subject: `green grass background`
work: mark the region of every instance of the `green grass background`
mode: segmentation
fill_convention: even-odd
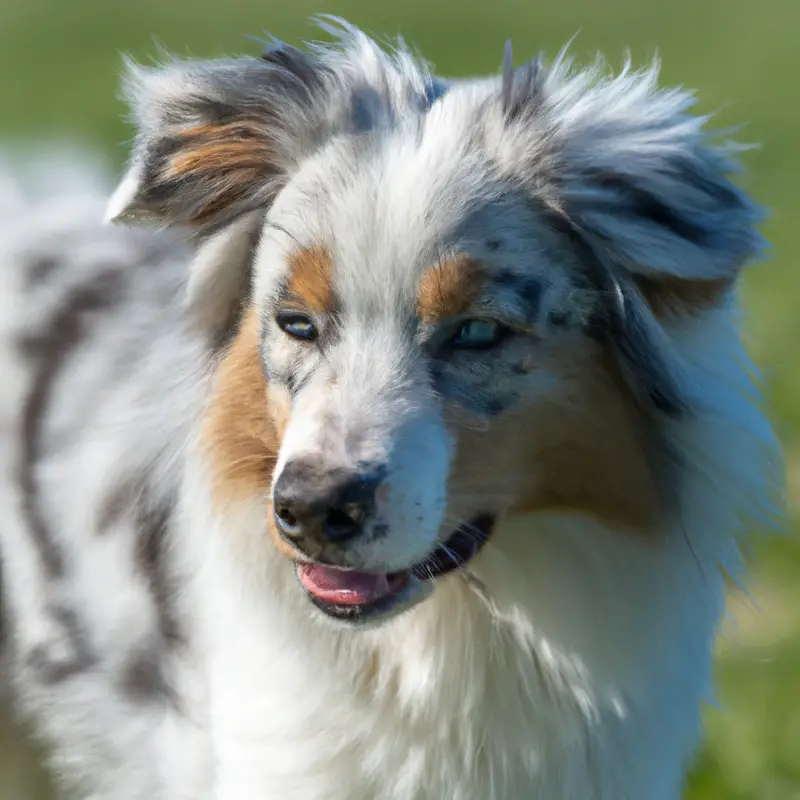
[[[748,123],[740,137],[762,146],[747,155],[747,185],[771,212],[764,231],[774,247],[767,261],[747,275],[745,296],[750,344],[768,379],[768,396],[787,453],[790,506],[796,524],[800,483],[800,314],[800,229],[797,158],[800,141],[800,0],[407,0],[391,3],[380,0],[297,0],[281,3],[252,0],[0,0],[0,141],[68,138],[100,148],[119,164],[129,136],[116,95],[121,52],[146,60],[157,54],[157,40],[180,55],[207,56],[254,51],[246,36],[269,31],[289,41],[318,36],[308,18],[322,12],[339,14],[380,35],[401,34],[430,58],[442,74],[461,75],[498,69],[505,39],[512,36],[517,62],[542,50],[551,55],[577,33],[572,52],[583,58],[602,51],[613,65],[620,65],[627,49],[638,64],[658,53],[663,61],[663,80],[698,89],[703,111],[716,112],[719,126]],[[756,542],[752,599],[731,601],[736,620],[721,638],[717,671],[720,705],[707,711],[708,737],[686,795],[692,800],[800,800],[800,548],[793,526],[786,537]],[[46,798],[44,790],[16,779],[22,763],[7,733],[0,733],[0,800]]]

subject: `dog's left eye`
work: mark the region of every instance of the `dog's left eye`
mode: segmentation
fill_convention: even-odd
[[[509,328],[493,320],[481,319],[474,319],[463,322],[455,335],[451,340],[451,344],[454,348],[463,349],[489,349],[500,344],[511,332]]]
[[[308,341],[312,341],[316,339],[318,335],[317,329],[311,320],[304,315],[296,313],[282,313],[277,316],[276,321],[279,327],[286,333],[292,337]]]

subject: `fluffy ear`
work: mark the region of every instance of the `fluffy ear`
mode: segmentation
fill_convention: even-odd
[[[401,45],[387,53],[358,29],[330,17],[320,25],[338,41],[331,45],[312,45],[307,52],[275,41],[261,56],[204,62],[173,62],[157,68],[143,68],[128,62],[124,88],[137,132],[128,170],[110,201],[107,213],[108,221],[154,221],[164,225],[189,227],[200,243],[188,282],[188,301],[192,318],[216,337],[225,335],[248,289],[250,265],[265,211],[304,160],[325,144],[331,136],[362,132],[412,110],[422,111],[444,94],[447,87]]]
[[[124,85],[137,133],[128,171],[111,200],[107,214],[109,220],[154,220],[168,225],[181,224],[200,229],[269,203],[298,163],[325,136],[324,100],[329,70],[309,54],[281,44],[267,51],[263,56],[206,62],[177,62],[156,68],[143,68],[128,62]]]
[[[600,64],[587,71],[571,73],[569,62],[563,57],[546,69],[539,60],[512,72],[505,80],[503,110],[507,134],[513,137],[525,160],[516,167],[526,173],[525,179],[553,209],[569,218],[570,223],[594,252],[620,269],[653,281],[664,279],[674,287],[682,280],[709,282],[706,291],[730,281],[747,260],[760,252],[763,243],[756,229],[762,213],[730,179],[736,169],[731,159],[731,146],[716,147],[703,127],[706,119],[689,114],[694,97],[683,90],[665,90],[657,88],[657,65],[637,74],[627,66],[617,77],[603,77]]]
[[[322,142],[330,127],[325,105],[331,71],[319,59],[280,43],[261,56],[206,62],[174,62],[158,68],[143,68],[128,62],[124,85],[136,130],[133,152],[126,173],[109,203],[107,220],[185,226],[198,235],[198,246],[187,283],[188,320],[218,344],[225,340],[248,293],[251,261],[263,221],[263,211],[285,184],[300,161]]]
[[[672,414],[697,405],[689,388],[693,385],[665,329],[674,315],[693,314],[723,304],[741,267],[763,247],[756,227],[762,213],[732,181],[731,147],[716,147],[703,127],[706,119],[689,114],[694,98],[684,91],[658,89],[656,66],[638,74],[627,67],[616,77],[603,76],[600,64],[584,72],[573,72],[563,55],[549,68],[540,59],[515,70],[506,67],[502,89],[496,94],[503,118],[499,159],[516,183],[534,197],[554,224],[574,242],[589,276],[605,301],[596,333],[610,343],[631,385],[649,400],[653,408]]]
[[[426,64],[414,59],[401,43],[391,53],[383,50],[363,32],[336,18],[321,19],[320,25],[338,41],[331,45],[311,45],[307,52],[276,41],[260,56],[202,62],[174,62],[154,69],[128,63],[124,86],[137,132],[128,172],[111,200],[107,214],[109,220],[154,219],[166,224],[181,224],[201,229],[227,220],[252,209],[267,207],[300,163],[335,134],[357,133],[393,119],[398,112],[422,111],[446,92],[446,84],[428,73]]]

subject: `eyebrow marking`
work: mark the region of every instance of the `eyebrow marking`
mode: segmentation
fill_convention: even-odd
[[[507,271],[503,271],[494,279],[493,283],[513,292],[516,296],[528,319],[533,320],[540,315],[542,301],[546,288],[544,282],[539,278]]]
[[[467,312],[473,303],[480,297],[488,284],[488,276],[484,265],[464,253],[440,261],[427,267],[423,273],[419,284],[417,298],[417,314],[422,319],[432,320],[458,316]]]
[[[494,273],[482,262],[466,254],[459,254],[431,265],[424,271],[419,284],[417,300],[417,314],[423,320],[446,319],[466,314],[484,294],[488,293],[493,287],[513,294],[513,299],[506,294],[506,300],[528,321],[535,321],[540,313],[546,285],[540,278],[505,270]]]
[[[288,258],[289,273],[286,285],[286,292],[290,299],[302,304],[307,309],[318,313],[329,314],[335,312],[336,300],[333,288],[333,260],[327,248],[318,245],[294,251]]]

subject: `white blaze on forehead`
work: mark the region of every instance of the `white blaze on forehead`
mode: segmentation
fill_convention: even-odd
[[[397,127],[372,130],[366,142],[334,141],[306,160],[271,207],[256,264],[256,297],[261,300],[273,293],[285,271],[286,252],[321,243],[333,255],[335,280],[344,299],[354,301],[371,286],[384,298],[393,298],[393,290],[411,297],[420,271],[437,257],[443,243],[466,221],[473,210],[500,197],[505,189],[494,177],[492,167],[475,137],[474,103],[464,99],[485,90],[465,87],[439,100],[425,117],[409,120]]]
[[[474,209],[494,198],[495,190],[482,157],[454,140],[448,144],[444,134],[440,139],[433,133],[419,141],[412,135],[398,132],[395,143],[388,142],[359,180],[349,191],[338,196],[329,209],[332,237],[335,241],[342,269],[338,279],[343,297],[354,302],[368,285],[383,295],[393,291],[413,306],[420,273],[437,260]]]

